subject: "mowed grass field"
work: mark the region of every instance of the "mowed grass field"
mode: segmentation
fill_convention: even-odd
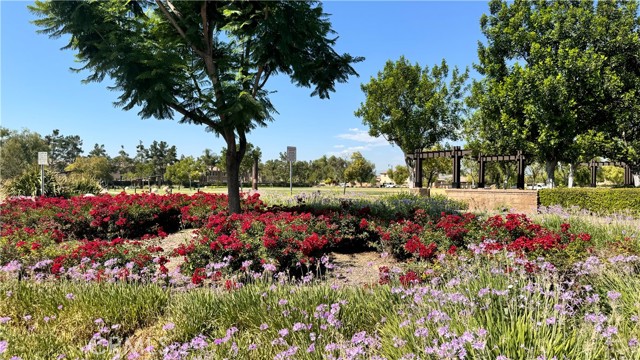
[[[307,195],[314,194],[335,196],[356,197],[375,197],[409,192],[409,188],[372,188],[348,187],[345,189],[341,187],[335,186],[307,187],[295,187],[291,190],[287,187],[265,187],[259,186],[258,191],[262,196],[269,197],[274,196],[278,197]],[[173,187],[172,193],[182,193],[190,195],[197,192],[220,193],[227,194],[227,188],[220,186],[209,186],[201,188],[183,188]],[[110,194],[117,194],[123,191],[130,194],[143,192],[149,192],[149,187],[143,189],[139,188],[135,189],[129,187],[126,191],[120,188],[112,189],[108,190]],[[243,187],[241,191],[247,192],[252,189],[249,187]],[[161,187],[157,194],[165,194]]]

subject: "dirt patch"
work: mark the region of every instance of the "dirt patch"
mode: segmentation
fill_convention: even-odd
[[[397,261],[390,256],[383,257],[379,252],[368,251],[370,252],[364,252],[351,254],[331,253],[330,258],[335,267],[332,272],[332,274],[336,281],[345,285],[357,285],[376,284],[379,280],[379,267],[384,266],[391,268],[398,265]]]
[[[329,253],[330,260],[334,267],[330,274],[332,280],[344,285],[353,285],[357,286],[378,283],[379,277],[379,269],[382,265],[391,268],[399,264],[392,256],[383,256],[379,253],[374,251],[363,252],[350,254],[338,253]],[[184,263],[184,258],[180,256],[172,256],[173,250],[182,244],[188,243],[194,236],[194,229],[186,229],[169,235],[160,241],[159,245],[164,249],[163,255],[171,260],[167,265],[170,273]]]
[[[170,234],[166,237],[160,241],[159,246],[164,249],[163,255],[170,259],[170,262],[166,265],[170,273],[174,271],[177,267],[184,263],[184,258],[181,256],[172,256],[173,250],[182,244],[187,244],[193,237],[194,229],[187,229],[174,233]]]

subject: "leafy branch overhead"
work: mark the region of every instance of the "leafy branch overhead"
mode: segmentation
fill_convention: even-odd
[[[266,85],[269,79],[278,74],[285,74],[296,86],[312,88],[311,95],[327,99],[335,89],[336,83],[346,82],[349,76],[358,75],[351,65],[364,59],[334,51],[337,38],[321,5],[314,2],[279,1],[259,2],[209,1],[190,2],[180,1],[136,1],[124,2],[114,1],[38,1],[29,9],[40,17],[33,22],[41,28],[40,32],[55,37],[70,35],[66,49],[75,50],[78,61],[84,66],[76,70],[91,73],[84,82],[100,82],[109,76],[115,84],[110,88],[120,94],[115,105],[127,110],[137,109],[141,118],[173,119],[177,112],[181,122],[202,125],[224,139],[227,144],[227,167],[231,212],[239,212],[238,168],[246,150],[248,132],[273,120],[275,109],[269,98]]]

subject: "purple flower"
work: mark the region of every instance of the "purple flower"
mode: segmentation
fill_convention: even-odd
[[[248,350],[252,351],[253,350],[257,349],[259,347],[254,343],[253,343],[248,346]]]
[[[5,353],[8,347],[8,342],[5,340],[1,340],[0,343],[0,354]]]
[[[510,360],[507,356],[503,355],[500,355],[496,357],[496,360]]]
[[[69,293],[65,295],[66,299],[70,300],[74,300],[75,299],[75,295],[73,293]]]
[[[264,323],[260,325],[260,330],[264,331],[265,330],[269,328],[268,324]]]
[[[286,337],[289,333],[289,330],[286,328],[282,329],[277,333],[282,337]]]
[[[352,337],[351,342],[354,344],[358,344],[362,342],[363,342],[366,337],[366,331],[362,331],[362,332],[355,333]]]
[[[315,343],[311,343],[307,349],[307,353],[315,352]]]
[[[607,296],[610,300],[614,301],[621,297],[621,293],[620,293],[616,291],[609,291],[607,292]]]
[[[162,327],[163,330],[168,331],[173,330],[175,328],[175,324],[170,322],[166,324]]]
[[[134,351],[132,351],[127,357],[128,360],[134,360],[140,358],[140,354],[138,352]]]
[[[276,266],[272,264],[263,264],[262,266],[265,271],[274,272],[277,270]]]
[[[628,346],[631,347],[636,347],[638,344],[639,343],[637,338],[634,337],[632,338],[628,341]]]
[[[0,324],[4,324],[10,321],[11,319],[11,317],[0,317]]]
[[[208,344],[206,340],[204,335],[200,334],[193,339],[191,340],[190,344],[192,348],[198,350],[198,349],[202,349],[208,346]]]
[[[303,323],[297,322],[293,325],[293,328],[292,328],[294,332],[304,330],[308,327]]]

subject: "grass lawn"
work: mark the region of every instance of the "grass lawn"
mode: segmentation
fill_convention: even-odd
[[[267,196],[288,196],[306,195],[314,193],[318,193],[321,195],[342,196],[349,197],[377,197],[405,192],[409,192],[409,188],[365,188],[355,187],[343,189],[342,187],[333,186],[313,187],[294,187],[291,192],[290,188],[286,187],[265,187],[259,186],[258,192],[262,195]],[[190,195],[199,191],[211,193],[227,193],[227,188],[218,186],[209,186],[202,188],[180,188],[174,187],[172,190],[173,193],[182,193]],[[139,188],[135,190],[130,188],[124,192],[132,194],[136,192],[148,191],[148,187],[144,189]],[[122,189],[110,189],[109,194],[117,194],[122,192]],[[251,190],[250,187],[244,187],[241,189],[245,192]],[[160,189],[158,193],[164,193]]]

